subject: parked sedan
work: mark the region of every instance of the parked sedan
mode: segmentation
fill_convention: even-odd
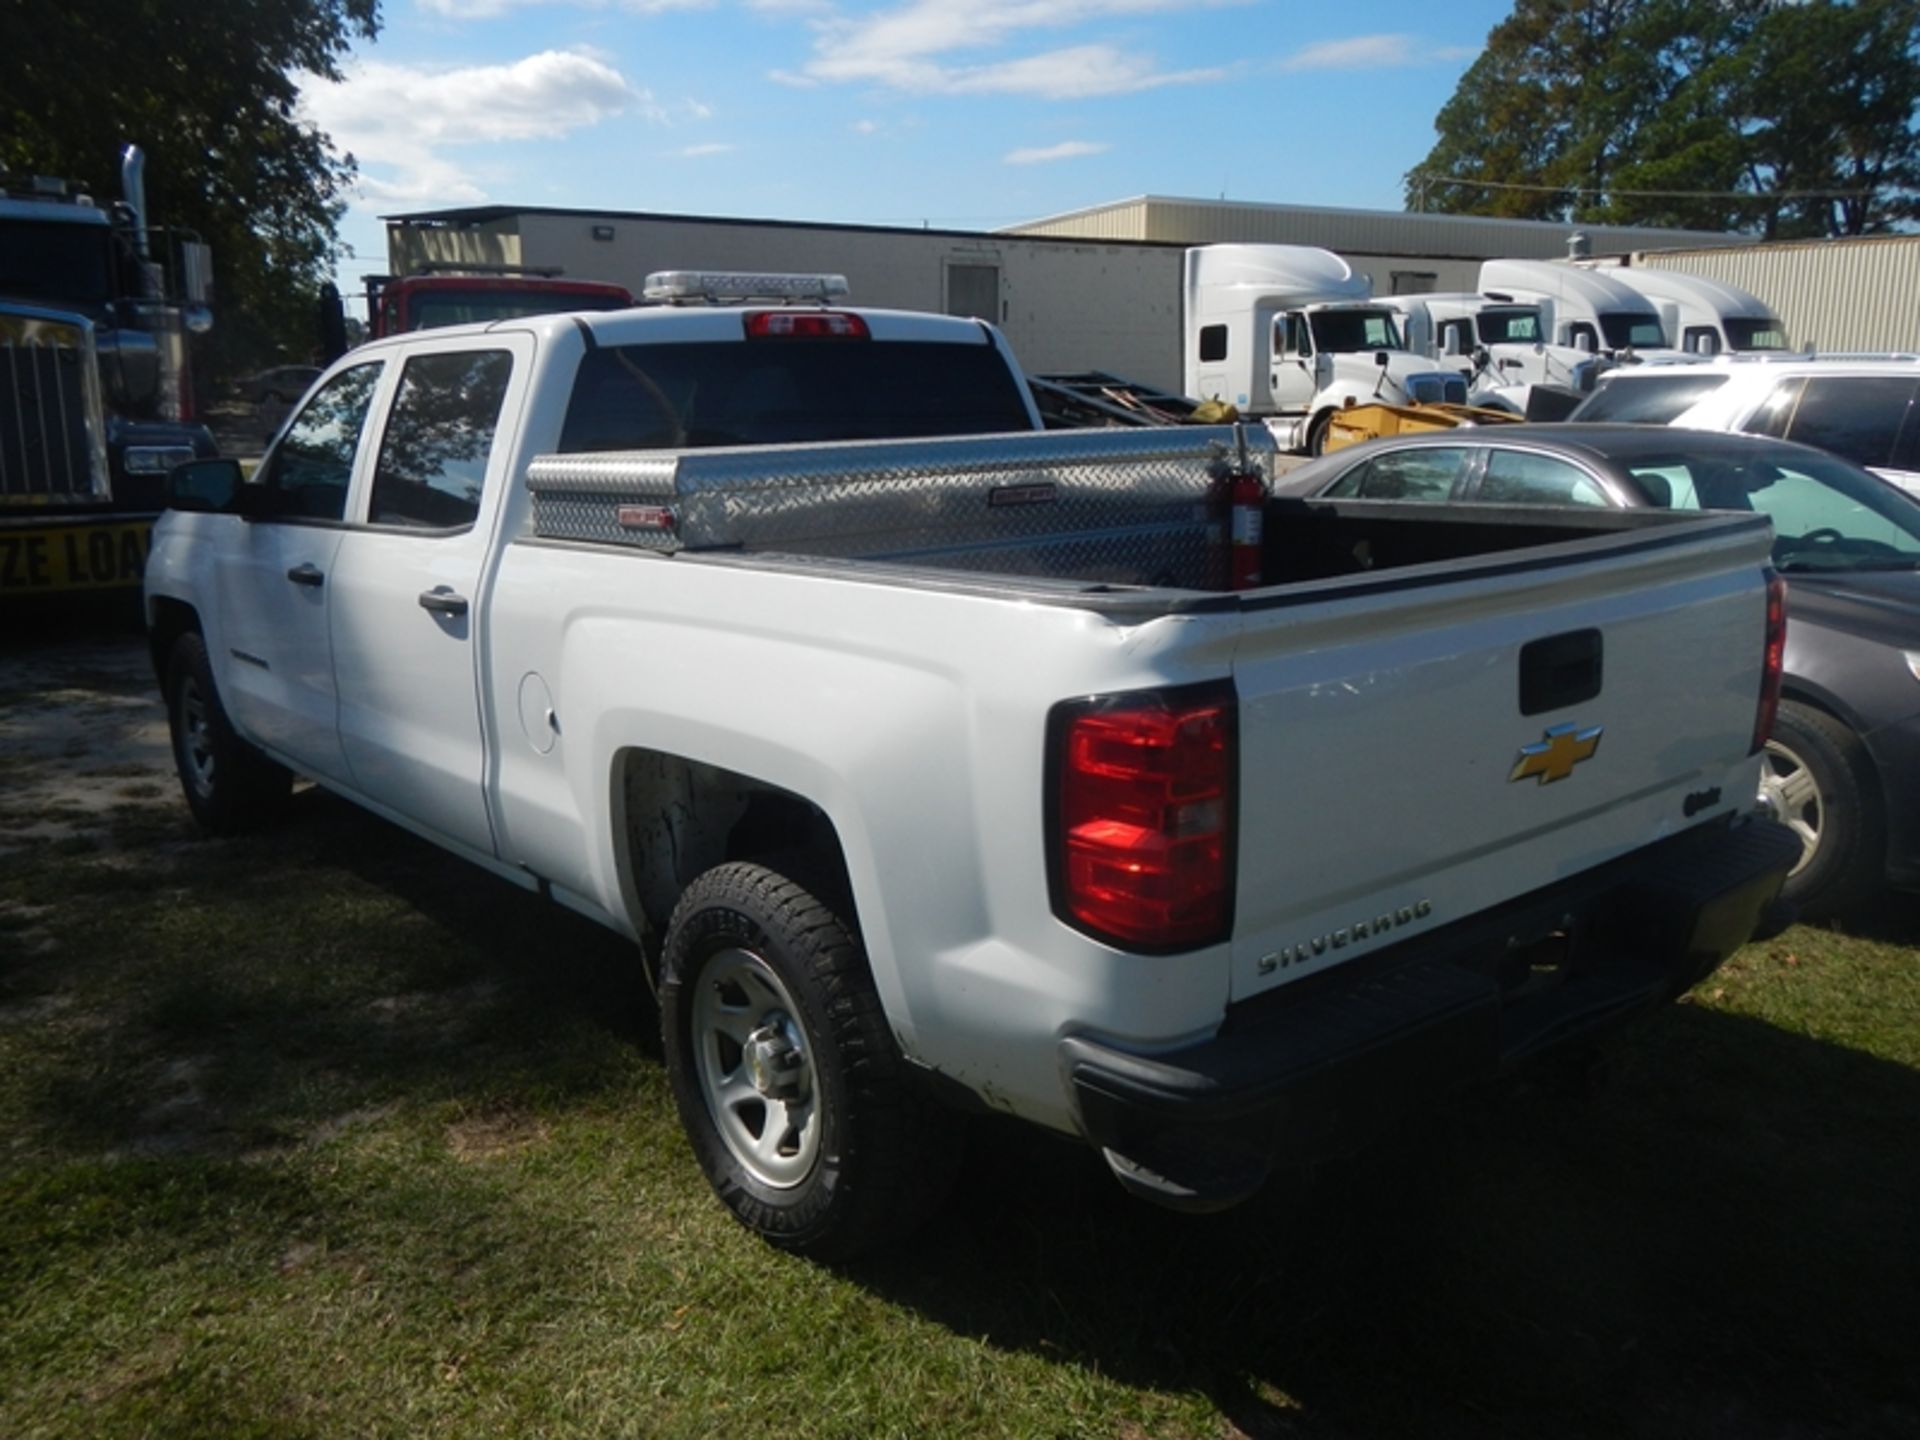
[[[234,393],[241,400],[254,404],[279,403],[288,404],[302,397],[321,373],[318,367],[307,365],[284,365],[262,371],[235,382]]]
[[[1784,441],[1644,426],[1583,424],[1461,429],[1369,442],[1302,466],[1278,482],[1281,495],[1484,504],[1571,504],[1753,510],[1769,514],[1775,527],[1774,564],[1789,581],[1789,622],[1782,704],[1763,770],[1761,802],[1801,836],[1804,852],[1786,891],[1809,914],[1832,913],[1884,883],[1920,890],[1920,503],[1893,484],[1824,452]]]

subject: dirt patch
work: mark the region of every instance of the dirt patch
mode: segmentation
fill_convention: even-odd
[[[149,813],[163,814],[180,807],[165,718],[143,638],[132,633],[107,636],[62,635],[0,652],[0,856],[40,846],[82,843],[111,848],[116,827]]]
[[[464,1118],[447,1127],[448,1150],[459,1160],[471,1162],[482,1162],[506,1158],[543,1145],[551,1138],[545,1122],[512,1114],[489,1114]]]

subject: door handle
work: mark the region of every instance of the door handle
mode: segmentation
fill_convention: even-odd
[[[304,563],[286,571],[286,578],[296,584],[312,587],[321,587],[324,583],[324,573],[312,563]]]
[[[419,606],[429,612],[450,616],[464,616],[469,608],[469,602],[465,597],[444,589],[424,591],[418,597]]]

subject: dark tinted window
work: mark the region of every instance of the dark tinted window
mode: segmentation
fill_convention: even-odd
[[[1330,496],[1375,499],[1442,501],[1449,499],[1466,452],[1464,448],[1424,447],[1381,454],[1344,475],[1323,493]]]
[[[448,529],[470,526],[477,515],[485,473],[511,368],[511,356],[502,350],[415,356],[407,360],[382,442],[373,484],[369,520],[376,524]]]
[[[1729,318],[1722,321],[1730,348],[1735,351],[1784,351],[1789,348],[1787,336],[1777,320],[1769,320]]]
[[[92,306],[105,304],[113,295],[113,272],[110,233],[105,225],[0,221],[0,294],[22,300],[56,302]]]
[[[1532,343],[1541,339],[1538,310],[1530,308],[1484,310],[1478,317],[1480,338],[1485,343]]]
[[[484,289],[471,291],[430,290],[416,293],[408,303],[408,329],[416,330],[572,311],[601,311],[624,308],[626,302],[616,296]]]
[[[1003,432],[1032,428],[1023,395],[997,348],[987,344],[778,338],[759,340],[608,347],[590,352],[580,364],[560,444],[562,452],[675,448]]]
[[[1667,424],[1727,382],[1726,374],[1676,375],[1603,381],[1597,390],[1568,417],[1571,421]]]
[[[353,366],[335,376],[310,396],[274,451],[261,482],[278,492],[277,514],[337,520],[344,516],[346,495],[359,442],[382,366],[378,362]]]
[[[1630,347],[1659,349],[1667,344],[1664,331],[1657,318],[1623,313],[1611,313],[1598,316],[1600,325],[1608,346],[1617,349]]]
[[[1808,378],[1786,434],[1789,439],[1823,448],[1863,466],[1889,466],[1913,399],[1916,383],[1910,378],[1890,376],[1815,376]]]
[[[1388,311],[1332,309],[1313,313],[1310,318],[1313,340],[1318,352],[1349,353],[1378,349],[1396,350],[1402,347],[1399,333]]]
[[[1199,359],[1203,362],[1225,361],[1228,351],[1228,327],[1223,324],[1202,327],[1199,337]]]

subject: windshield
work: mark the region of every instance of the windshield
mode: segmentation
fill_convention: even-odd
[[[1542,339],[1539,311],[1533,307],[1482,311],[1477,318],[1478,334],[1483,344],[1517,343],[1534,343]]]
[[[1669,424],[1698,401],[1727,383],[1727,374],[1690,375],[1676,374],[1648,377],[1601,379],[1599,387],[1568,416],[1569,421]]]
[[[515,291],[510,289],[461,291],[436,289],[416,293],[409,306],[408,329],[416,330],[574,311],[601,311],[626,308],[626,302],[617,296],[553,292],[542,290]]]
[[[742,342],[703,342],[602,347],[581,360],[559,447],[564,452],[721,446],[1022,431],[1033,427],[1024,397],[999,349],[987,343],[889,342],[791,338]]]
[[[1318,311],[1311,314],[1310,319],[1316,351],[1336,353],[1402,349],[1400,335],[1389,311],[1356,308]]]
[[[1774,525],[1773,563],[1783,574],[1920,569],[1920,503],[1890,484],[1839,460],[1770,447],[1761,454],[1671,454],[1635,460],[1627,467],[1652,504],[1663,508],[1741,510],[1766,514]]]
[[[0,295],[16,299],[93,307],[104,306],[113,299],[110,233],[104,226],[0,220]]]
[[[1657,318],[1653,316],[1628,313],[1610,313],[1597,316],[1607,345],[1614,349],[1633,347],[1643,349],[1660,349],[1668,346],[1665,334]]]
[[[1765,320],[1728,318],[1723,323],[1730,349],[1734,351],[1787,351],[1789,347],[1786,333],[1777,320]]]

